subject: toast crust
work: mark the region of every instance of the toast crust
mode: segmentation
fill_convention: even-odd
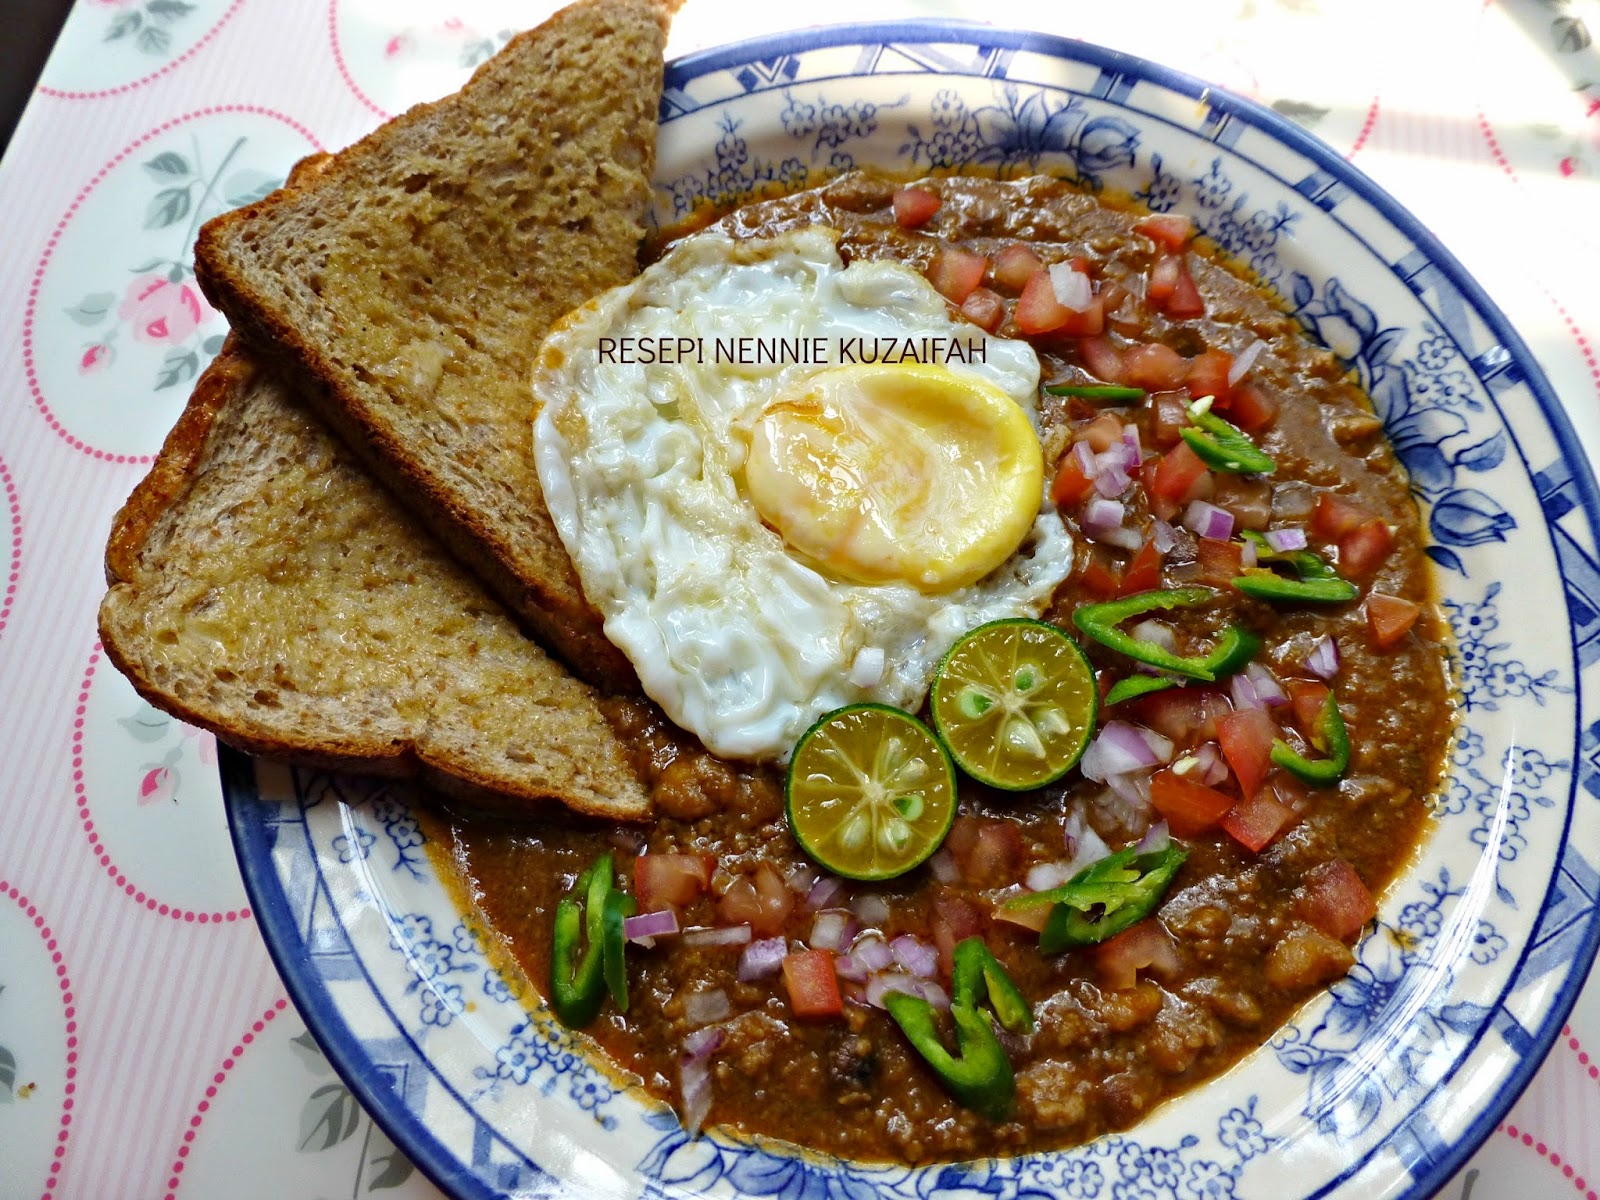
[[[99,612],[100,637],[107,656],[148,702],[242,750],[313,767],[420,780],[476,807],[521,812],[528,802],[558,801],[577,812],[613,820],[644,820],[650,805],[625,749],[598,706],[596,695],[523,637],[512,623],[308,415],[295,409],[291,394],[232,337],[204,374],[146,478],[137,486],[114,520],[106,552],[107,593]],[[471,615],[439,614],[438,620],[463,629],[463,656],[484,644],[484,655],[458,670],[450,646],[418,674],[390,669],[377,679],[386,699],[373,711],[335,696],[286,695],[286,703],[261,703],[262,680],[274,678],[266,665],[227,660],[229,685],[204,676],[205,655],[185,657],[185,630],[215,594],[232,617],[257,625],[279,620],[289,654],[317,632],[318,617],[243,615],[227,576],[207,577],[217,556],[205,536],[236,517],[233,538],[275,536],[248,525],[252,491],[273,481],[245,474],[238,448],[252,427],[237,423],[248,412],[262,413],[290,460],[326,463],[316,480],[327,485],[352,529],[414,566],[407,595],[421,605],[455,603]],[[308,499],[304,543],[269,545],[292,578],[297,568],[331,594],[330,613],[355,613],[334,640],[357,642],[352,652],[372,654],[387,638],[364,623],[361,595],[384,565],[328,571],[328,537],[319,537],[317,498]],[[476,728],[501,711],[511,714],[514,753],[487,752]],[[288,584],[281,597],[309,610],[314,599]],[[170,598],[175,587],[193,602],[180,605]],[[338,551],[359,550],[341,535]],[[311,688],[333,682],[314,678],[300,681]]]
[[[322,418],[496,595],[581,676],[614,692],[636,692],[637,677],[587,600],[547,511],[532,464],[529,368],[546,327],[569,308],[635,275],[652,163],[667,8],[650,0],[583,0],[513,40],[456,95],[414,108],[342,152],[318,173],[204,225],[196,247],[196,276],[208,297],[253,347],[279,365]],[[533,130],[518,143],[516,179],[500,135],[502,110],[513,110]],[[567,97],[582,87],[618,117],[595,121]],[[414,355],[429,360],[417,381]]]

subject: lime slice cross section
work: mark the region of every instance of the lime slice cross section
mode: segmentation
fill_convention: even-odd
[[[791,760],[786,787],[786,811],[791,828],[802,849],[823,867],[839,875],[858,880],[885,880],[912,870],[936,850],[948,832],[955,814],[956,778],[951,758],[932,731],[908,712],[880,705],[861,703],[823,716],[802,737]]]
[[[1040,787],[1061,777],[1075,765],[1094,734],[1099,700],[1094,673],[1077,644],[1063,630],[1044,622],[1022,618],[991,622],[968,633],[951,648],[935,675],[930,702],[934,724],[959,766],[977,781],[1004,790],[1018,791]]]

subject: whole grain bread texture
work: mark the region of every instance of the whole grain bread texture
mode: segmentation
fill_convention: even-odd
[[[650,192],[667,12],[653,0],[581,0],[510,42],[454,96],[412,109],[349,148],[313,179],[207,223],[196,246],[196,273],[207,295],[259,352],[275,360],[323,418],[489,587],[580,675],[612,691],[636,690],[636,678],[625,657],[605,638],[600,616],[588,603],[546,509],[531,455],[530,367],[547,327],[585,299],[634,277]]]
[[[529,801],[558,801],[579,812],[616,820],[642,820],[650,811],[646,794],[593,691],[540,649],[462,567],[371,476],[280,380],[232,337],[205,373],[149,474],[117,515],[105,558],[109,587],[98,616],[106,654],[148,701],[244,750],[315,766],[420,778],[481,808],[525,812]]]

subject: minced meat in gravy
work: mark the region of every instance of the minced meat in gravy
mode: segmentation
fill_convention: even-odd
[[[1093,950],[1042,955],[1032,932],[993,918],[997,901],[1017,891],[1033,866],[1063,861],[1067,813],[1079,813],[1113,849],[1136,840],[1158,813],[1071,772],[1062,784],[1014,796],[962,781],[959,819],[938,859],[887,885],[850,884],[830,905],[852,907],[861,926],[938,946],[947,973],[950,943],[977,931],[1035,1007],[1036,1032],[1002,1037],[1018,1076],[1015,1117],[991,1124],[953,1101],[892,1021],[848,982],[842,1016],[805,1022],[792,1016],[781,976],[739,982],[740,947],[690,946],[675,938],[628,949],[629,1012],[607,1007],[587,1032],[652,1094],[678,1104],[679,1057],[686,1035],[710,1018],[726,1032],[712,1062],[712,1123],[852,1157],[916,1162],[1063,1147],[1136,1122],[1162,1100],[1214,1075],[1265,1040],[1303,1001],[1351,967],[1353,934],[1318,915],[1319,880],[1341,859],[1375,893],[1402,868],[1418,840],[1452,725],[1441,624],[1431,604],[1417,511],[1369,403],[1331,354],[1315,346],[1265,292],[1202,253],[1168,250],[1135,228],[1141,218],[1053,180],[940,179],[919,185],[942,199],[927,223],[909,230],[894,219],[894,182],[857,173],[818,190],[751,205],[724,218],[719,228],[749,238],[816,221],[839,228],[844,258],[892,257],[929,271],[942,243],[991,257],[1020,241],[1047,265],[1080,257],[1094,280],[1105,326],[1098,336],[1034,336],[1047,383],[1136,382],[1153,394],[1143,404],[1106,410],[1077,399],[1042,397],[1048,462],[1107,418],[1137,426],[1148,461],[1177,448],[1184,383],[1259,338],[1267,349],[1250,367],[1232,415],[1277,462],[1272,476],[1208,475],[1178,500],[1206,496],[1248,529],[1309,527],[1312,548],[1360,584],[1363,599],[1331,605],[1275,605],[1239,594],[1228,582],[1240,569],[1238,542],[1206,542],[1179,528],[1161,559],[1138,567],[1133,552],[1083,539],[1073,574],[1045,616],[1068,630],[1075,607],[1142,587],[1213,586],[1221,598],[1207,607],[1161,614],[1182,640],[1200,644],[1230,621],[1261,635],[1261,661],[1286,685],[1317,683],[1305,660],[1326,634],[1341,653],[1334,685],[1351,741],[1350,766],[1336,786],[1315,788],[1274,767],[1263,790],[1294,815],[1258,853],[1218,828],[1182,840],[1190,854],[1156,915],[1176,955],[1119,975]],[[817,877],[785,826],[781,774],[713,760],[642,701],[615,700],[614,715],[652,786],[659,820],[636,833],[547,818],[517,826],[452,818],[454,862],[485,919],[533,981],[548,981],[553,911],[578,874],[606,850],[615,853],[618,881],[630,887],[637,853],[714,855],[712,886],[682,912],[685,927],[753,921],[758,937],[781,932],[795,949],[807,942],[815,916],[803,892]],[[1172,737],[1180,754],[1217,738],[1217,719],[1230,711],[1225,685],[1160,692],[1101,712]],[[1176,256],[1197,288],[1205,313],[1178,318],[1151,296],[1151,275]],[[1422,609],[1407,633],[1386,630],[1366,599],[1373,592]],[[1004,306],[966,310],[1016,337],[1016,287],[985,279]],[[1129,672],[1129,661],[1080,636],[1104,686]],[[1151,528],[1153,466],[1128,501],[1130,527]],[[1376,517],[1390,532],[1385,554],[1349,535]],[[1297,704],[1275,710],[1285,730],[1310,731]],[[1065,496],[1063,516],[1074,523],[1079,498]]]

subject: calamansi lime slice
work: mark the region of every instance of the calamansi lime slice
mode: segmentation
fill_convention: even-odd
[[[951,649],[935,674],[930,703],[935,726],[961,769],[980,782],[1005,790],[1024,790],[1042,786],[1061,777],[1076,764],[1093,735],[1098,707],[1098,693],[1093,672],[1078,645],[1058,627],[1036,620],[1014,619],[991,622],[968,633]]]
[[[803,850],[822,866],[839,875],[860,880],[884,880],[903,874],[924,861],[941,844],[954,819],[956,775],[950,757],[931,730],[909,713],[882,705],[861,704],[836,710],[817,721],[799,741],[791,761],[786,786],[786,808],[791,829]]]

